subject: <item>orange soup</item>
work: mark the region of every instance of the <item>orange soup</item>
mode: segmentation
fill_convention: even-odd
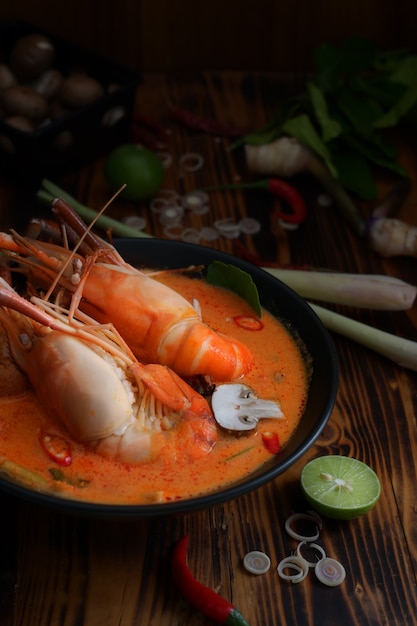
[[[246,317],[253,319],[254,314],[249,305],[236,295],[223,289],[180,274],[163,273],[157,278],[179,292],[190,301],[198,300],[204,321],[216,330],[240,340],[251,349],[254,359],[253,369],[240,381],[253,389],[259,398],[278,401],[285,417],[274,419],[261,419],[254,430],[237,433],[218,428],[218,438],[211,452],[196,459],[177,441],[176,453],[136,465],[117,462],[103,457],[71,438],[65,427],[46,414],[32,390],[28,388],[19,394],[3,396],[0,400],[0,470],[33,488],[78,500],[109,504],[137,504],[169,501],[199,496],[229,485],[256,470],[287,444],[303,413],[307,397],[309,377],[306,357],[297,341],[279,321],[264,311],[259,326],[247,328],[238,322]],[[70,444],[72,460],[70,465],[62,467],[53,463],[40,444],[40,436],[43,431],[63,437]]]

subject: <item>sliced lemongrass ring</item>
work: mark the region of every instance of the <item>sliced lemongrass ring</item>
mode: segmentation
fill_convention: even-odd
[[[253,218],[248,217],[240,220],[239,224],[240,231],[245,234],[254,234],[258,233],[261,229],[261,225],[259,221]]]
[[[278,222],[280,225],[284,230],[293,231],[298,229],[300,225],[301,224],[288,222],[280,218],[279,217]]]
[[[197,206],[189,211],[192,212],[190,213],[197,215],[204,215],[210,212],[210,208],[208,204],[203,204],[198,207]]]
[[[196,171],[202,168],[204,164],[204,157],[198,153],[190,152],[182,155],[179,160],[179,164],[181,168],[187,171],[192,172]]]
[[[194,243],[198,244],[200,240],[200,235],[199,231],[193,228],[187,228],[182,231],[181,236],[181,240],[188,243]]]
[[[310,568],[314,568],[320,560],[324,559],[327,555],[323,548],[319,545],[313,542],[309,542],[304,540],[298,544],[297,549],[297,555],[305,560],[308,564]],[[302,553],[302,548],[307,545],[309,550],[314,550],[319,553],[319,557],[316,561],[312,562],[307,560],[305,556]]]
[[[217,220],[214,222],[214,226],[222,236],[230,239],[239,237],[240,231],[239,225],[234,222],[232,218],[225,218],[223,219]]]
[[[197,191],[190,192],[181,198],[181,203],[184,208],[197,212],[208,205],[208,194],[199,190],[195,190]]]
[[[285,527],[286,531],[291,537],[300,541],[313,542],[317,540],[319,536],[322,526],[322,522],[320,517],[316,513],[312,512],[306,513],[294,513],[287,519],[285,523]],[[302,535],[294,530],[291,526],[293,522],[301,520],[307,521],[314,524],[316,530],[314,534],[310,536]]]
[[[173,158],[171,154],[167,152],[156,152],[156,154],[161,161],[164,168],[165,169],[167,169],[171,166],[173,162]]]
[[[170,239],[180,239],[183,231],[183,228],[181,224],[177,223],[176,224],[172,224],[168,225],[165,227],[163,232],[166,237]]]
[[[183,216],[184,212],[183,207],[176,205],[169,205],[159,212],[159,222],[164,225],[172,224],[176,224],[180,222]]]
[[[166,196],[169,200],[174,201],[172,200],[179,201],[180,199],[180,194],[174,189],[167,188],[163,188],[158,191],[158,196]]]
[[[122,220],[125,224],[136,230],[141,231],[145,228],[146,224],[146,219],[140,216],[128,216]]]
[[[303,558],[296,555],[291,555],[281,560],[277,568],[278,573],[280,577],[293,583],[298,583],[305,579],[309,571],[309,567],[307,562]],[[294,574],[286,574],[285,571],[287,570],[295,572]]]
[[[325,193],[318,194],[317,201],[320,207],[328,207],[332,205],[333,204],[333,200],[331,196],[330,195]]]
[[[244,556],[243,562],[245,569],[250,572],[254,574],[259,575],[266,573],[270,568],[271,562],[269,557],[264,553],[260,551],[251,551]]]
[[[154,198],[153,198],[150,204],[150,210],[154,213],[159,213],[165,209],[169,202],[166,198],[156,197]]]
[[[315,569],[315,573],[319,581],[328,586],[338,586],[343,582],[346,576],[346,571],[343,565],[335,559],[327,557],[317,562]]]
[[[213,241],[219,238],[219,232],[213,227],[209,226],[205,226],[201,228],[200,233],[201,238],[205,240],[206,241]]]

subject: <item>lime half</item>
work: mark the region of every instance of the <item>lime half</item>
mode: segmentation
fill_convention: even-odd
[[[381,491],[380,482],[375,472],[366,464],[356,459],[344,456],[330,455],[316,458],[306,464],[301,473],[301,485],[305,498],[317,512],[327,517],[335,519],[350,519],[358,517],[370,510],[379,499]]]

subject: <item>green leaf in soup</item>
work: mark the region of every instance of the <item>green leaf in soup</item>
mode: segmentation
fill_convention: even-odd
[[[322,92],[312,81],[307,84],[307,89],[314,113],[321,128],[322,137],[324,142],[328,142],[341,134],[342,130],[342,127],[340,123],[332,118],[329,114],[327,102]]]
[[[214,285],[220,286],[237,294],[249,304],[254,310],[259,318],[262,312],[257,288],[250,274],[231,264],[227,264],[220,261],[214,261],[208,266],[206,278],[207,282]]]
[[[368,161],[356,152],[352,152],[346,149],[342,151],[335,151],[333,154],[333,159],[339,174],[339,180],[344,187],[355,194],[362,199],[368,201],[375,199],[377,192],[377,188],[373,173]]]
[[[286,134],[294,137],[303,144],[308,147],[322,158],[334,178],[338,177],[337,171],[333,163],[329,149],[318,133],[313,124],[307,115],[302,114],[287,121],[282,127],[283,134]]]

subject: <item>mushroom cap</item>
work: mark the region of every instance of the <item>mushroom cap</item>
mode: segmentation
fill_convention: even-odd
[[[284,416],[277,402],[269,400],[259,399],[253,389],[242,383],[228,383],[217,386],[214,391],[212,397],[212,409],[217,423],[225,429],[236,431],[244,431],[253,430],[257,426],[259,419],[268,418],[282,418]]]

